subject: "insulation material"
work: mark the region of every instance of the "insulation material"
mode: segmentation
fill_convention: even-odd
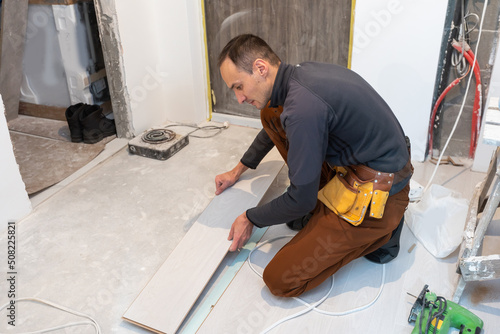
[[[36,104],[55,106],[67,106],[71,104],[68,90],[65,78],[66,78],[58,40],[56,27],[54,21],[54,17],[51,6],[43,5],[30,5],[28,11],[28,20],[25,44],[25,50],[23,58],[23,80],[21,88],[21,101]]]
[[[89,46],[87,42],[87,31],[78,9],[77,5],[58,5],[54,6],[40,5],[30,5],[28,12],[28,21],[23,62],[23,80],[21,90],[21,101],[36,104],[65,107],[81,102],[91,104],[95,102],[89,88],[89,71],[92,61],[89,54]]]
[[[429,119],[432,107],[432,101],[448,0],[409,0],[405,1],[395,0],[357,0],[356,5],[351,68],[363,77],[377,90],[390,106],[400,122],[406,134],[411,139],[413,160],[423,161],[425,157]],[[425,19],[426,24],[420,24]]]
[[[89,76],[88,69],[91,65],[91,61],[88,53],[87,36],[85,25],[81,19],[77,5],[71,5],[67,6],[52,6],[58,37],[61,55],[62,55],[64,69],[66,74],[66,78],[71,104],[75,104],[80,102],[84,103],[93,104],[94,102],[92,95],[89,88],[88,77]]]

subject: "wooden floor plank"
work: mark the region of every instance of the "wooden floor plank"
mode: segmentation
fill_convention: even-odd
[[[267,230],[269,228],[265,227],[265,228],[254,229],[252,236],[238,254],[236,258],[229,267],[215,287],[204,301],[196,310],[195,314],[179,332],[183,334],[195,333],[208,316],[214,306],[223,294],[229,285],[246,261],[252,249],[254,249],[257,244]]]
[[[266,157],[256,170],[248,170],[236,184],[214,199],[200,216],[185,236],[128,309],[123,316],[124,319],[143,327],[161,333],[173,333],[177,330],[209,280],[226,254],[230,245],[227,236],[231,225],[235,218],[247,209],[257,205],[284,164],[278,152],[274,149]]]

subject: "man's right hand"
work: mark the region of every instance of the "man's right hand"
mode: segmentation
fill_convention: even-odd
[[[215,177],[215,183],[216,189],[215,194],[218,195],[222,193],[226,189],[234,184],[238,180],[242,173],[249,168],[245,166],[240,161],[237,166],[230,171],[220,174]]]

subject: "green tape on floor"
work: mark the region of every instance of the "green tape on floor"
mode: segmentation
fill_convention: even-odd
[[[198,308],[196,312],[180,333],[194,333],[197,331],[209,314],[213,307],[218,301],[235,276],[247,259],[251,251],[258,243],[268,228],[260,228],[256,229],[246,244],[241,250],[235,259],[231,264],[202,304]]]

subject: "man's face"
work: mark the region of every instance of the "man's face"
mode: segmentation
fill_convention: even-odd
[[[241,104],[245,102],[250,104],[259,109],[261,109],[265,107],[270,99],[272,87],[267,79],[267,71],[262,71],[254,62],[253,73],[251,74],[239,68],[228,57],[221,65],[220,68],[221,75],[227,86],[233,90],[238,101]]]

